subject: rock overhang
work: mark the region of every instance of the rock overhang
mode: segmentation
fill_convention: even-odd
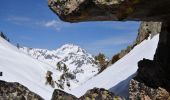
[[[167,20],[170,16],[170,9],[169,4],[170,6],[170,1],[168,0],[122,0],[48,0],[48,4],[51,10],[58,15],[61,20],[68,22],[73,22],[92,21],[138,21],[162,21]]]

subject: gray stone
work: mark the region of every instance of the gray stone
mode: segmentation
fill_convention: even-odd
[[[63,91],[56,89],[53,93],[52,99],[50,100],[124,100],[124,98],[117,96],[113,93],[108,91],[108,90],[101,88],[94,88],[92,89],[87,91],[84,95],[79,98],[76,97]]]
[[[67,0],[63,1],[59,0],[48,0],[48,4],[50,8],[53,11],[59,16],[61,20],[69,22],[73,22],[90,21],[105,21],[122,20],[141,21],[163,21],[170,18],[170,9],[169,4],[170,6],[170,1],[168,0],[122,0]],[[60,1],[61,2],[56,2],[56,1]]]
[[[29,89],[24,86],[20,84],[15,82],[16,83],[1,81],[0,79],[0,100],[44,100],[44,99],[35,93],[31,92]]]

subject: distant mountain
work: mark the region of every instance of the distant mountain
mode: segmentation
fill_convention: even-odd
[[[21,47],[19,48],[20,50],[34,58],[39,60],[40,61],[50,65],[57,68],[55,69],[59,71],[62,73],[60,78],[58,79],[57,84],[58,82],[61,86],[60,88],[64,89],[68,84],[72,86],[69,88],[73,88],[79,86],[79,84],[81,84],[91,78],[96,74],[98,73],[99,69],[99,67],[95,64],[95,60],[93,56],[85,51],[85,50],[76,45],[70,44],[66,44],[55,50],[39,49],[25,47]],[[65,68],[64,66],[65,64]]]

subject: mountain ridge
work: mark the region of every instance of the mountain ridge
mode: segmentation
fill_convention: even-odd
[[[56,67],[56,70],[60,71],[62,73],[60,78],[58,79],[61,81],[56,80],[56,83],[62,85],[62,89],[64,89],[65,86],[66,88],[67,83],[71,84],[72,86],[72,82],[69,81],[72,80],[75,86],[73,86],[73,88],[81,84],[87,80],[91,78],[99,72],[99,68],[95,61],[94,57],[85,50],[80,47],[80,46],[72,44],[66,44],[64,45],[63,45],[59,48],[54,50],[40,49],[35,48],[20,47],[19,50],[20,50],[26,54],[40,61],[50,65],[51,66]],[[67,75],[71,75],[72,76],[70,80],[70,77]]]

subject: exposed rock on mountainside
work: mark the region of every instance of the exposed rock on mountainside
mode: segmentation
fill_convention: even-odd
[[[99,53],[99,54],[95,56],[96,63],[96,65],[97,63],[100,68],[99,73],[100,73],[105,70],[108,66],[109,61],[105,55],[101,53]]]
[[[10,42],[9,38],[2,32],[0,32],[0,37],[1,37],[9,42]]]
[[[38,95],[30,91],[29,89],[18,83],[11,83],[3,81],[0,80],[0,100],[43,100],[43,98],[42,98]]]
[[[138,67],[139,67],[137,72],[138,72],[137,76],[135,78],[137,81],[145,83],[148,86],[155,88],[162,87],[168,91],[169,93],[170,91],[170,73],[169,75],[170,70],[169,65],[170,67],[170,61],[169,57],[170,57],[169,53],[170,49],[170,43],[169,38],[170,40],[170,33],[169,35],[170,29],[170,23],[168,22],[164,23],[163,23],[160,36],[160,39],[157,50],[156,51],[156,55],[155,53],[154,59],[153,61],[144,59],[142,60],[138,63]]]
[[[151,38],[156,35],[160,33],[162,24],[161,22],[154,22],[150,21],[152,22],[141,22],[141,23],[138,33],[136,40],[134,41],[132,45],[129,45],[126,49],[122,50],[121,51],[121,52],[113,56],[111,62],[109,63],[113,64],[120,59],[130,52],[135,46],[139,44],[144,40],[147,39],[151,34]]]
[[[135,20],[150,21],[157,21],[169,19],[170,15],[170,9],[169,4],[170,6],[170,1],[168,0],[156,0],[158,1],[152,0],[48,0],[49,7],[64,21],[73,22],[88,21],[92,21],[96,20],[100,21],[107,20],[130,20],[137,21]]]
[[[98,88],[93,88],[95,89],[92,89],[86,92],[82,97],[78,98],[77,98],[74,96],[70,94],[64,92],[60,90],[55,90],[54,92],[51,100],[124,100],[124,99],[120,97],[115,95],[107,90],[100,88],[102,89]]]
[[[162,24],[161,22],[154,22],[151,21],[147,22],[141,22],[141,24],[139,30],[138,35],[135,42],[138,44],[140,43],[145,39],[149,37],[150,34],[151,36],[151,38],[157,34],[159,34],[161,32],[161,28]]]

